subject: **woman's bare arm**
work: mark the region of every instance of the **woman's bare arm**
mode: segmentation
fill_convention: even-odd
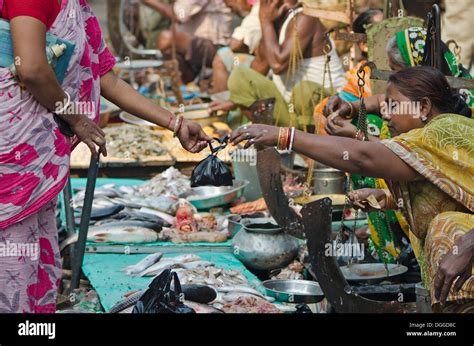
[[[347,172],[367,176],[399,181],[413,181],[418,175],[416,172],[390,150],[381,143],[361,141],[340,137],[315,135],[300,131],[295,131],[293,150],[328,166]],[[276,146],[279,132],[279,128],[274,126],[255,124],[238,130],[233,133],[231,137],[231,142],[235,145],[249,138],[253,139],[253,144],[261,144],[267,146]],[[250,141],[247,146],[252,143]]]
[[[61,102],[67,99],[66,95],[59,84],[53,70],[48,64],[45,51],[46,47],[46,26],[40,21],[31,17],[21,16],[14,18],[11,22],[11,27],[16,67],[19,78],[23,83],[31,94],[44,106],[51,111],[55,111],[57,102]]]
[[[140,94],[128,84],[119,78],[111,71],[110,72],[101,77],[101,93],[105,98],[118,106],[123,110],[150,122],[171,130],[174,128],[174,119],[175,117],[173,113],[155,104],[154,102]]]
[[[176,123],[176,116],[171,112],[157,105],[153,102],[140,94],[128,84],[119,78],[111,71],[101,77],[101,94],[107,99],[118,106],[125,111],[136,116],[170,130],[174,130]],[[188,121],[184,121],[178,136],[184,148],[191,152],[198,152],[206,147],[211,138],[206,135],[198,124]]]
[[[57,106],[59,103],[61,110],[65,105],[67,98],[58,81],[51,66],[48,63],[46,55],[46,26],[40,21],[34,18],[27,16],[18,16],[10,21],[13,45],[18,77],[27,89],[35,98],[39,103],[52,112],[58,111]],[[68,123],[73,131],[89,148],[93,154],[97,153],[95,145],[99,146],[101,154],[107,155],[105,144],[105,135],[101,129],[84,114],[66,114],[62,115],[58,114],[58,116]]]
[[[417,177],[417,173],[389,149],[380,143],[359,141],[341,137],[312,135],[301,131],[297,131],[294,142],[294,150],[328,166],[336,168],[346,172],[368,176],[400,181],[412,181]]]

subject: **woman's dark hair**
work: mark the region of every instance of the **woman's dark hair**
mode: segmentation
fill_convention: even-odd
[[[383,10],[379,8],[369,8],[369,9],[359,14],[355,19],[352,25],[352,30],[356,33],[362,33],[362,34],[366,32],[365,25],[371,24],[373,21],[373,17],[378,14],[383,12]]]
[[[395,84],[401,93],[413,101],[420,101],[424,96],[430,99],[434,107],[442,113],[453,113],[471,117],[471,110],[466,104],[464,96],[460,94],[455,90],[451,88],[445,76],[437,69],[425,66],[418,66],[410,68],[404,69],[390,76],[388,82]]]

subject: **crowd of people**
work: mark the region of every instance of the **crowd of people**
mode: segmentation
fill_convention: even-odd
[[[246,147],[257,144],[292,150],[318,162],[351,174],[353,184],[350,198],[353,204],[369,212],[369,228],[358,233],[361,239],[367,238],[374,258],[384,262],[399,262],[406,247],[412,248],[420,267],[425,287],[430,290],[433,306],[444,311],[474,311],[474,278],[472,274],[474,247],[474,188],[472,178],[474,171],[474,136],[472,122],[473,91],[453,89],[445,76],[472,78],[445,43],[441,45],[443,61],[440,70],[422,65],[428,41],[426,28],[412,27],[399,32],[386,43],[387,63],[393,71],[384,94],[377,94],[372,90],[367,60],[367,45],[359,42],[360,63],[350,70],[343,64],[335,42],[322,20],[304,13],[301,3],[296,0],[140,0],[140,4],[159,15],[158,33],[150,44],[161,51],[167,60],[176,55],[183,83],[188,83],[207,73],[210,93],[229,92],[228,99],[211,103],[211,111],[226,111],[237,115],[239,120],[231,139],[235,145],[246,140]],[[55,220],[56,199],[68,177],[70,152],[79,141],[85,142],[93,153],[107,154],[104,132],[97,125],[101,95],[129,113],[173,131],[187,151],[198,152],[211,140],[197,124],[170,113],[143,96],[113,73],[115,58],[105,44],[98,22],[85,0],[0,0],[0,17],[10,22],[14,53],[21,63],[16,66],[16,77],[7,66],[0,67],[0,239],[21,243],[39,241],[42,256],[37,260],[0,257],[0,312],[54,312],[61,267]],[[59,83],[45,54],[45,37],[47,32],[72,42],[76,46],[63,84]],[[354,33],[365,33],[367,27],[385,20],[380,8],[371,8],[357,15],[351,28]],[[272,102],[274,125],[257,124],[259,106],[266,102]],[[69,112],[75,102],[88,102],[94,105],[94,112],[88,115]],[[369,197],[375,197],[381,208],[384,222],[380,222],[380,212],[366,205]],[[365,110],[367,114],[367,133],[357,126]],[[358,73],[365,71],[364,86],[360,87]],[[64,126],[72,131],[71,140],[65,135]],[[307,128],[317,128],[314,134]]]

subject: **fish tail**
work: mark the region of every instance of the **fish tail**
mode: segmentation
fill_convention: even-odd
[[[75,235],[72,235],[63,240],[59,245],[60,252],[61,252],[66,248],[71,245],[77,242],[78,240],[78,234],[73,234]]]

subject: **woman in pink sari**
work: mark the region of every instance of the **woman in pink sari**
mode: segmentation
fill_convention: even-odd
[[[130,113],[174,131],[186,149],[194,153],[202,150],[210,139],[204,133],[199,125],[183,120],[141,96],[132,88],[113,74],[112,69],[116,61],[104,43],[98,21],[85,0],[0,0],[0,17],[10,22],[16,61],[17,79],[8,68],[0,68],[0,313],[54,313],[56,306],[56,296],[61,274],[61,262],[59,253],[55,220],[56,198],[65,185],[69,172],[70,152],[79,141],[84,141],[94,154],[99,147],[99,152],[106,155],[106,145],[103,131],[97,126],[101,95]],[[76,44],[62,85],[60,85],[46,57],[46,32]],[[60,132],[54,114],[67,123],[75,135],[71,140]],[[88,114],[72,114],[79,104],[93,110]]]

